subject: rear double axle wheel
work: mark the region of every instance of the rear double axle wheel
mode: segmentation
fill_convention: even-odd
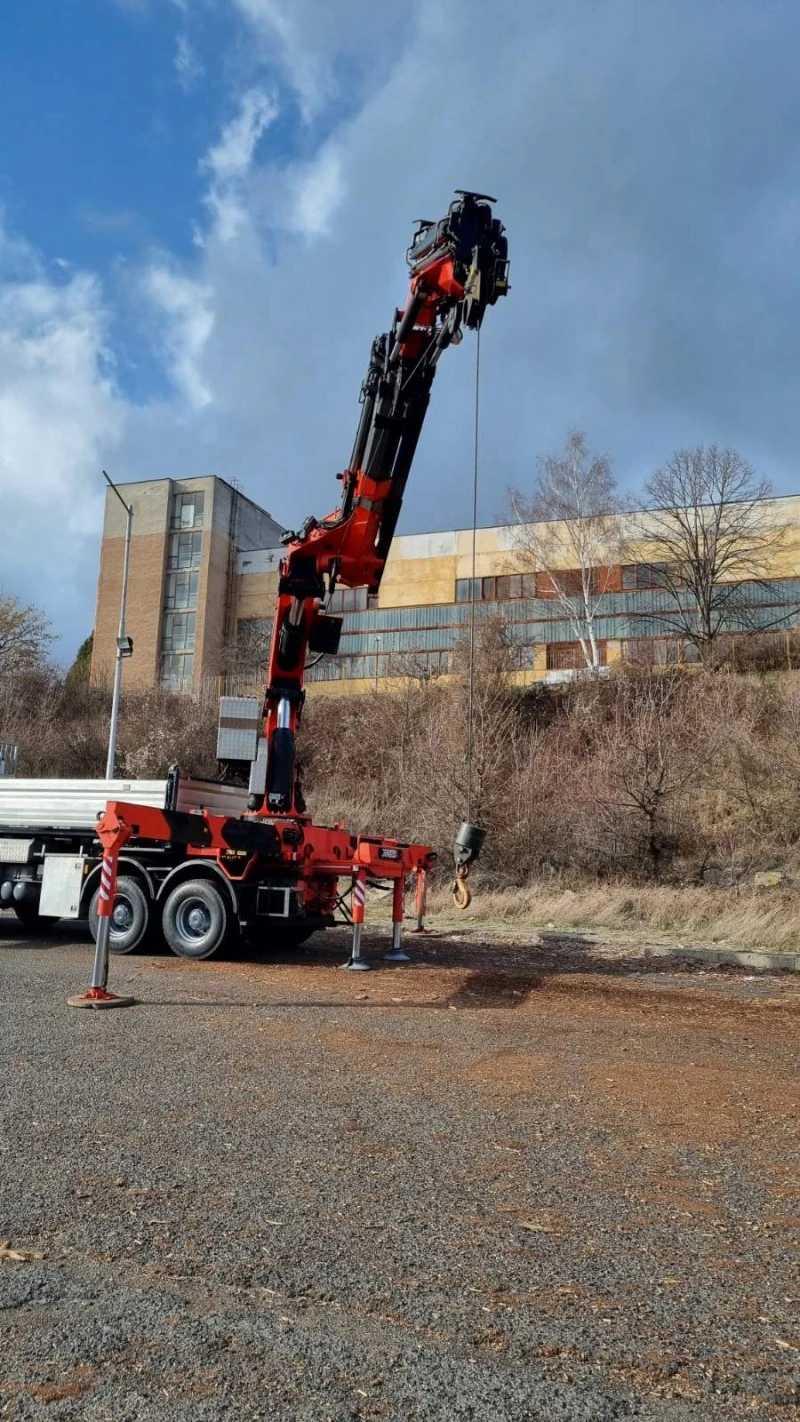
[[[190,880],[177,885],[169,894],[164,904],[162,915],[162,928],[164,939],[171,950],[180,957],[195,960],[210,958],[224,948],[232,936],[234,925],[233,913],[223,894],[213,882],[205,880]]]

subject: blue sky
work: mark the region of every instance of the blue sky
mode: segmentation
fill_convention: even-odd
[[[797,356],[800,207],[800,7],[788,0],[504,0],[404,0],[388,8],[366,0],[107,0],[40,0],[0,11],[0,586],[46,606],[68,656],[92,625],[104,466],[120,479],[216,473],[232,478],[288,525],[330,508],[356,423],[358,390],[372,337],[405,295],[404,252],[414,218],[443,213],[455,186],[496,192],[512,246],[512,291],[484,329],[481,517],[497,518],[507,483],[526,484],[538,454],[559,448],[569,427],[583,428],[632,492],[673,448],[706,440],[733,444],[784,493],[800,488]],[[400,527],[407,532],[468,521],[472,354],[466,343],[443,361]]]

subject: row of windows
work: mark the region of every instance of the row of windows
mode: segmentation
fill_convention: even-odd
[[[499,602],[522,598],[531,599],[536,596],[536,574],[510,574],[471,579],[457,579],[455,586],[455,602],[460,603],[467,603],[472,601]]]
[[[410,677],[416,679],[434,677],[445,674],[451,670],[451,652],[428,652],[399,657],[376,655],[326,657],[318,664],[310,668],[307,674],[307,681],[355,680],[375,681],[389,677]]]
[[[699,662],[699,653],[694,645],[678,637],[647,637],[643,638],[624,639],[621,644],[622,659],[627,663],[650,666],[660,666],[693,664]],[[577,641],[546,644],[546,670],[582,670],[587,666],[581,646]],[[607,666],[607,643],[603,640],[597,644],[600,665]]]
[[[393,678],[425,679],[450,673],[453,669],[453,655],[451,651],[429,651],[401,654],[373,654],[327,657],[307,670],[307,681],[355,680],[376,681]],[[534,647],[530,645],[516,648],[511,669],[531,669],[534,664]]]
[[[580,569],[557,569],[551,575],[543,571],[527,574],[494,575],[472,580],[468,578],[457,579],[455,585],[455,603],[484,602],[503,602],[517,599],[554,598],[559,590],[569,597],[580,595],[582,588],[582,575]],[[675,567],[667,563],[645,563],[639,564],[594,568],[590,570],[590,587],[593,597],[607,592],[662,588],[675,585],[677,580]],[[361,610],[354,607],[345,610]]]

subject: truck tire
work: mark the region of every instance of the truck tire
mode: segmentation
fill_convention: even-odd
[[[167,945],[177,956],[195,960],[207,959],[220,951],[228,939],[231,931],[231,913],[220,889],[212,882],[201,879],[179,883],[167,897],[162,914],[162,932]]]
[[[111,919],[109,943],[109,952],[120,955],[133,952],[143,941],[150,925],[151,903],[145,891],[137,879],[127,876],[119,876]],[[96,942],[98,929],[98,917],[97,908],[100,890],[98,886],[91,900],[88,915],[89,926],[92,937]]]
[[[38,912],[38,901],[15,902],[11,905],[21,925],[27,930],[41,929],[46,930],[59,920],[53,916],[40,916]]]

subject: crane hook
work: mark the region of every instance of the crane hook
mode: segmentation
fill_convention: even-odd
[[[471,892],[466,882],[470,867],[466,864],[456,866],[455,879],[452,890],[455,907],[460,910],[464,910],[468,908],[472,900]]]

